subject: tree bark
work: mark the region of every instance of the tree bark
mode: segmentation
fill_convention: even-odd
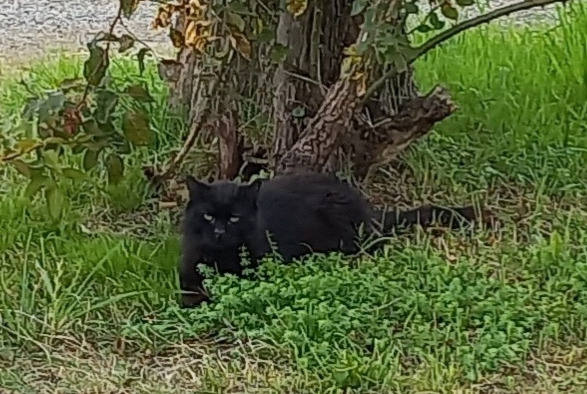
[[[349,157],[359,159],[354,163],[354,173],[363,177],[369,168],[382,160],[381,155],[388,152],[371,145],[366,141],[375,141],[381,133],[385,134],[385,130],[377,131],[371,124],[396,115],[404,104],[418,96],[411,69],[394,79],[387,81],[381,91],[362,108],[357,108],[358,97],[352,97],[354,89],[349,86],[348,81],[339,81],[344,48],[354,43],[359,35],[362,16],[351,17],[352,0],[313,1],[305,14],[297,20],[287,12],[282,13],[278,26],[277,43],[290,48],[286,61],[277,70],[274,80],[276,93],[274,100],[274,139],[272,160],[276,173],[307,172],[336,172],[346,165]],[[373,73],[381,76],[386,69],[382,67]]]

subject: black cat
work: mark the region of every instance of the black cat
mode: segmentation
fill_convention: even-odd
[[[453,228],[461,227],[461,220],[472,221],[476,218],[474,207],[448,208],[425,206],[402,212],[396,210],[380,211],[375,209],[352,187],[329,175],[312,174],[282,176],[266,181],[258,181],[248,185],[227,181],[220,181],[207,184],[188,177],[189,200],[182,226],[182,254],[179,271],[182,307],[193,307],[208,299],[202,284],[203,279],[196,266],[202,263],[216,268],[219,273],[231,273],[241,276],[243,269],[240,263],[240,249],[243,245],[249,252],[252,267],[266,254],[272,251],[272,244],[285,262],[312,252],[340,251],[349,254],[359,252],[359,229],[362,225],[367,234],[389,234],[398,226],[419,224],[426,227],[434,220]]]

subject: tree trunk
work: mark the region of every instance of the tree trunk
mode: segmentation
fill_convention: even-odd
[[[340,76],[344,48],[356,42],[362,22],[362,16],[350,17],[353,0],[313,1],[305,14],[297,19],[284,11],[279,21],[277,42],[290,49],[288,56],[275,75],[276,95],[274,101],[274,141],[272,158],[276,173],[281,174],[304,172],[337,172],[350,165],[354,174],[361,178],[365,177],[371,168],[389,161],[416,139],[426,134],[435,122],[449,115],[455,108],[446,91],[439,88],[420,98],[410,69],[387,81],[376,95],[362,105],[352,82]],[[373,72],[375,80],[388,69],[380,67]]]
[[[364,178],[374,166],[384,163],[429,131],[434,123],[451,113],[455,108],[445,90],[437,89],[423,97],[419,96],[410,70],[386,81],[381,89],[363,103],[358,92],[358,82],[348,75],[340,75],[345,48],[357,42],[362,23],[362,16],[350,16],[353,0],[317,0],[308,3],[308,9],[298,18],[287,12],[280,12],[275,42],[289,49],[287,56],[273,74],[274,94],[263,93],[267,76],[271,74],[272,69],[258,60],[270,58],[260,48],[256,48],[260,56],[249,63],[238,57],[220,69],[215,69],[185,48],[178,54],[178,60],[182,65],[177,78],[171,82],[171,103],[174,110],[183,110],[189,126],[189,133],[185,144],[163,174],[169,176],[173,174],[203,130],[210,130],[218,142],[219,157],[217,178],[232,179],[243,166],[245,143],[239,130],[244,126],[239,96],[254,97],[263,112],[265,97],[272,97],[273,115],[273,142],[269,162],[277,174],[308,172],[336,172],[350,168],[358,178]],[[387,67],[376,66],[369,70],[371,82],[388,71]],[[176,27],[181,30],[181,20]]]

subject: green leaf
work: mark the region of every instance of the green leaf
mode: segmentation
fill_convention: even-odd
[[[86,181],[90,180],[90,177],[86,174],[79,170],[75,168],[65,168],[61,170],[63,175],[64,176],[69,179],[79,181]]]
[[[124,17],[128,20],[136,10],[138,5],[139,0],[120,0],[120,5],[122,9]]]
[[[146,113],[138,111],[129,111],[124,114],[122,121],[122,129],[125,136],[128,141],[135,145],[140,146],[149,145],[151,133],[150,128],[150,122],[149,117]]]
[[[82,124],[82,130],[83,128],[85,134],[90,135],[104,135],[103,131],[102,131],[98,125],[98,124],[95,119],[89,119],[83,123]]]
[[[124,171],[124,164],[121,157],[115,154],[110,154],[106,160],[106,165],[108,173],[108,179],[109,183],[114,184],[118,183],[122,179]]]
[[[258,42],[263,43],[268,43],[275,39],[275,31],[272,29],[268,28],[264,28],[259,34],[257,38]]]
[[[79,154],[85,151],[85,146],[81,145],[74,145],[72,148],[72,153],[75,155]]]
[[[431,25],[435,30],[439,30],[443,28],[445,25],[445,21],[441,20],[436,12],[431,12],[429,17]]]
[[[154,100],[146,88],[139,84],[135,84],[126,87],[123,93],[129,96],[138,101],[145,102],[149,103],[154,101]]]
[[[456,4],[462,7],[465,7],[470,6],[475,4],[475,1],[473,0],[456,0]]]
[[[149,49],[147,48],[141,48],[138,53],[137,56],[138,65],[139,69],[139,74],[142,76],[144,72],[145,68],[145,57],[149,51]]]
[[[445,2],[441,7],[441,11],[444,16],[449,19],[456,20],[458,19],[458,10],[450,5],[450,4]]]
[[[334,380],[337,384],[339,387],[343,387],[349,377],[349,371],[347,370],[337,370],[333,371],[333,376]]]
[[[233,12],[237,13],[244,14],[250,13],[250,11],[242,2],[234,1],[229,1],[227,7],[229,9]]]
[[[420,24],[416,29],[418,32],[425,33],[432,31],[432,28],[429,26],[424,24]]]
[[[36,115],[41,103],[43,101],[37,98],[27,98],[21,116],[24,120],[31,121],[33,120],[34,115]]]
[[[406,70],[408,66],[407,60],[406,59],[404,53],[396,51],[389,57],[389,62],[391,62],[394,66],[394,67],[398,72],[402,72]]]
[[[58,220],[61,216],[63,211],[63,206],[65,201],[65,197],[62,191],[58,187],[57,185],[53,185],[52,187],[47,190],[46,196],[49,214],[54,220]]]
[[[38,174],[33,174],[33,175],[24,192],[24,197],[31,198],[35,195],[44,187],[48,184],[49,178],[39,172]]]
[[[58,154],[55,151],[51,150],[45,150],[42,152],[43,160],[44,158],[44,163],[50,168],[57,171],[60,171],[59,160]]]
[[[118,145],[117,145],[116,149],[118,153],[125,155],[131,153],[131,146],[129,142],[125,140]]]
[[[228,11],[227,11],[225,15],[226,15],[226,20],[227,24],[231,25],[237,28],[240,33],[244,32],[245,28],[245,22],[243,18],[239,15],[235,13]]]
[[[119,39],[119,47],[118,51],[119,53],[123,53],[127,51],[133,47],[135,42],[134,38],[131,36],[127,34],[123,34]]]
[[[18,172],[28,178],[32,177],[31,176],[31,170],[29,165],[21,160],[17,159],[10,162],[14,165]]]
[[[419,9],[416,3],[406,3],[404,7],[406,14],[418,14],[419,10]]]
[[[112,119],[109,119],[109,120],[103,123],[98,122],[98,126],[102,132],[102,135],[111,135],[117,133],[116,127],[115,127],[113,121],[112,123]]]
[[[84,170],[88,171],[95,167],[97,164],[100,151],[98,150],[94,150],[88,149],[85,154],[83,158],[83,166]]]
[[[97,96],[96,101],[96,108],[94,112],[94,116],[96,120],[100,123],[106,123],[110,118],[111,114],[118,102],[118,98],[117,94],[109,90],[100,90]]]
[[[300,106],[298,106],[292,110],[292,116],[296,118],[302,118],[305,116],[306,112],[304,107]]]
[[[360,14],[363,12],[367,5],[367,0],[354,0],[353,3],[351,12],[350,16],[355,16]]]
[[[270,58],[273,63],[280,63],[284,61],[286,59],[289,52],[289,48],[283,45],[279,44],[276,44],[271,48],[270,53]]]
[[[88,44],[88,48],[90,55],[84,64],[84,69],[83,73],[85,78],[89,85],[94,86],[98,86],[105,76],[107,70],[109,65],[109,59],[105,50],[94,44]]]
[[[59,111],[63,109],[66,102],[66,95],[61,91],[57,91],[59,92],[52,93],[44,100],[39,103],[38,110],[39,123],[47,122],[51,120]]]

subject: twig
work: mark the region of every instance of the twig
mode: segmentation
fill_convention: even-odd
[[[515,12],[521,11],[537,7],[542,7],[559,2],[564,4],[570,0],[526,0],[506,6],[498,8],[485,14],[481,15],[458,24],[433,37],[420,46],[416,48],[414,52],[407,60],[407,64],[409,65],[430,51],[451,38],[464,31],[482,24],[490,22],[500,17],[509,15]],[[386,80],[394,77],[399,73],[397,69],[392,68],[370,86],[362,100],[362,105],[382,87]]]
[[[117,13],[114,19],[110,25],[108,32],[108,38],[112,37],[116,26],[121,20],[123,11],[122,6],[122,2],[119,2]],[[86,102],[90,92],[91,85],[87,83],[83,95],[80,101],[77,106],[78,111],[83,107]],[[106,45],[104,55],[104,59],[108,58],[111,44],[111,40],[109,38],[106,42]],[[94,74],[95,72],[98,70],[94,70]]]
[[[39,148],[44,147],[50,144],[57,142],[63,146],[73,145],[80,141],[74,140],[64,140],[57,137],[50,137],[44,140],[36,142],[27,148],[17,152],[13,152],[8,154],[4,156],[0,156],[0,162],[5,163],[15,160],[25,155],[34,151]]]
[[[195,143],[200,131],[208,122],[211,115],[210,111],[207,108],[209,102],[203,106],[204,109],[195,122],[191,126],[189,134],[177,155],[176,155],[161,173],[156,175],[158,181],[169,178],[173,176],[178,168],[190,151]],[[219,82],[217,78],[211,82],[209,94],[208,95],[208,101],[216,92]]]
[[[318,81],[314,80],[309,77],[303,76],[303,75],[292,72],[285,70],[282,71],[287,75],[303,81],[309,83],[313,84],[320,88],[324,96],[326,94],[327,88],[327,87]]]
[[[15,152],[8,154],[5,156],[0,157],[0,161],[4,163],[12,161],[37,149],[45,145],[41,142],[39,142],[19,152]]]
[[[125,30],[128,34],[130,36],[137,42],[139,43],[148,49],[153,55],[158,62],[160,58],[156,53],[151,46],[149,46],[146,42],[135,35],[124,23],[122,19],[120,19],[119,23]]]
[[[411,61],[412,62],[424,55],[445,41],[464,31],[482,24],[490,22],[500,17],[508,15],[512,13],[529,9],[536,7],[542,7],[559,2],[564,3],[568,2],[570,0],[527,0],[499,8],[487,13],[460,23],[441,33],[433,37],[417,48],[417,50]]]

